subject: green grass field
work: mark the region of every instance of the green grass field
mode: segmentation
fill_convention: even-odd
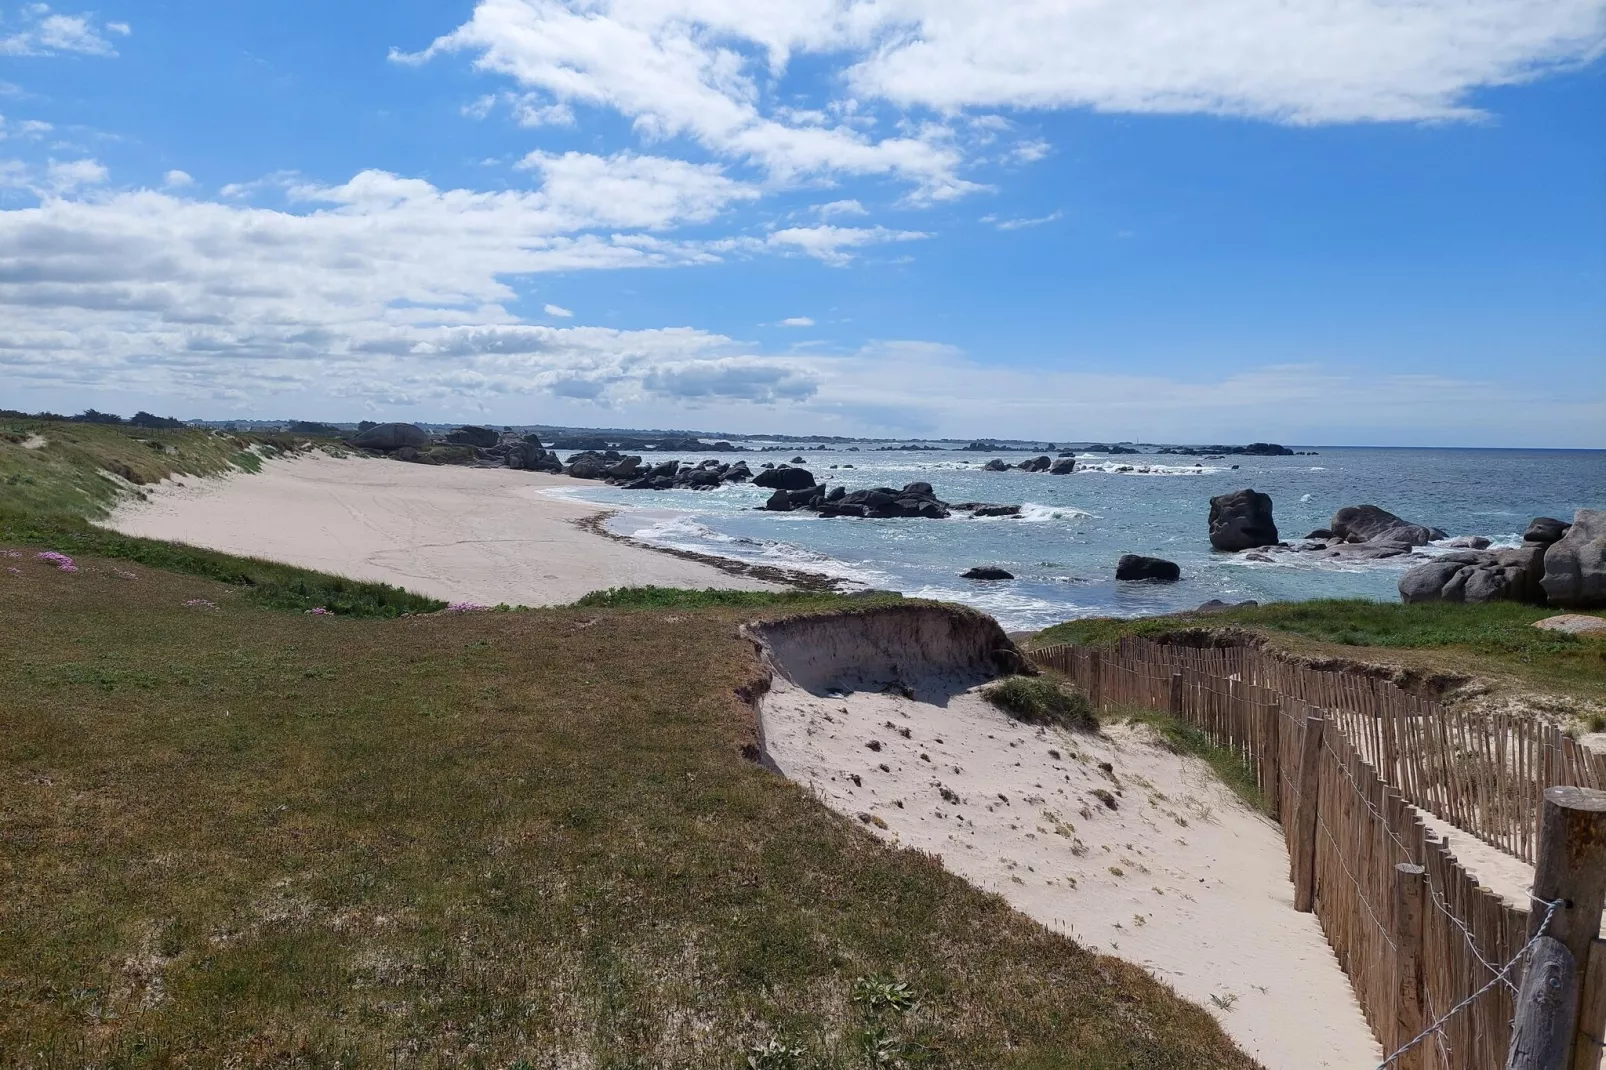
[[[1533,622],[1562,611],[1508,602],[1467,605],[1438,603],[1408,605],[1357,600],[1315,600],[1296,603],[1278,603],[1207,614],[1189,614],[1133,620],[1093,619],[1068,622],[1039,632],[1032,640],[1033,645],[1072,642],[1112,646],[1122,635],[1161,636],[1199,628],[1235,628],[1260,636],[1275,646],[1299,654],[1398,664],[1427,673],[1486,678],[1512,686],[1546,688],[1587,699],[1606,695],[1606,641],[1533,628]]]
[[[666,595],[610,595],[613,606],[364,619],[271,610],[244,587],[88,555],[66,574],[32,556],[0,558],[0,917],[0,1065],[39,1067],[536,1067],[837,1068],[902,1065],[1003,1068],[1250,1068],[1209,1017],[1127,963],[1090,954],[945,872],[934,858],[886,847],[742,755],[755,730],[745,703],[759,669],[737,623],[800,605],[689,604]],[[873,1064],[866,1045],[901,1054]]]

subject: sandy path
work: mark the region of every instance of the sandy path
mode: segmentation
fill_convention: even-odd
[[[1241,804],[1200,762],[1154,745],[1146,730],[1117,726],[1100,737],[1036,730],[1011,721],[971,690],[936,704],[871,690],[817,695],[781,677],[762,704],[766,748],[782,771],[884,839],[941,856],[946,867],[1091,948],[1138,963],[1210,1012],[1238,1044],[1272,1070],[1374,1067],[1383,1056],[1313,915],[1294,912],[1287,857],[1279,829]],[[1107,807],[1094,790],[1108,792],[1117,809]]]
[[[542,495],[541,488],[579,485],[567,477],[506,470],[423,465],[314,455],[265,461],[261,473],[218,479],[189,478],[149,489],[149,500],[120,506],[106,524],[120,532],[281,561],[359,579],[385,582],[449,601],[535,605],[564,604],[596,589],[646,584],[698,588],[775,589],[777,585],[725,572],[711,566],[611,540],[577,528],[573,522],[605,512],[597,506]]]

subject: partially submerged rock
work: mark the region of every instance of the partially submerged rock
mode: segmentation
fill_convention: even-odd
[[[1367,504],[1342,508],[1335,513],[1329,526],[1334,537],[1349,543],[1399,543],[1408,546],[1420,546],[1446,536],[1445,531],[1412,523],[1374,505]]]
[[[1514,549],[1452,552],[1410,569],[1399,579],[1398,588],[1404,602],[1477,602],[1500,601],[1543,602],[1543,594],[1540,585],[1546,555],[1543,547],[1534,544]]]
[[[1247,488],[1239,491],[1214,497],[1210,500],[1209,535],[1212,546],[1217,550],[1233,552],[1278,544],[1279,538],[1272,511],[1272,499],[1267,495]]]
[[[1001,568],[990,566],[976,566],[961,574],[961,578],[986,581],[1011,580],[1015,578],[1013,574]]]
[[[814,487],[816,483],[815,477],[806,469],[783,465],[762,471],[752,481],[755,486],[777,489],[796,490]]]
[[[1180,567],[1174,562],[1153,557],[1131,554],[1126,554],[1119,559],[1116,569],[1116,580],[1138,581],[1172,582],[1180,579]]]

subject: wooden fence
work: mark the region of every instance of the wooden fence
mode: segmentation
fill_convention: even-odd
[[[1386,682],[1311,671],[1250,649],[1198,649],[1129,639],[1115,652],[1065,645],[1032,652],[1034,662],[1063,672],[1101,708],[1166,709],[1246,760],[1283,829],[1295,882],[1295,906],[1314,911],[1384,1051],[1393,1052],[1442,1019],[1441,1025],[1392,1065],[1409,1070],[1480,1070],[1503,1066],[1511,1034],[1516,978],[1495,979],[1526,943],[1530,915],[1482,887],[1423,823],[1417,806],[1521,857],[1532,858],[1543,787],[1553,783],[1606,788],[1606,763],[1553,733],[1504,719],[1451,714]]]

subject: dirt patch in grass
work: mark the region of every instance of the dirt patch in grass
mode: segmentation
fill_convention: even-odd
[[[434,614],[375,620],[267,612],[228,585],[84,555],[70,574],[29,557],[0,561],[0,645],[0,1064],[129,1066],[394,1066],[739,1067],[755,1047],[799,1049],[817,1067],[865,1066],[863,978],[911,987],[908,1011],[874,1013],[953,1067],[1252,1067],[1208,1017],[1133,966],[1086,952],[943,871],[934,858],[885,846],[741,756],[755,725],[738,692],[753,685],[759,669],[737,626],[763,610],[731,606]]]

